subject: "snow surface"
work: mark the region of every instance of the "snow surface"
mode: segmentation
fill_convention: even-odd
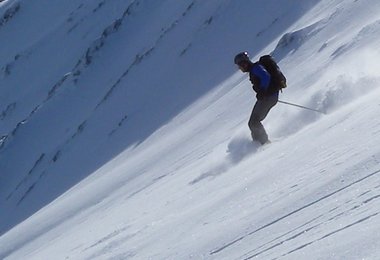
[[[379,61],[380,55],[380,2],[373,0],[296,0],[289,1],[171,0],[70,0],[6,0],[0,2],[0,171],[0,259],[380,259],[380,117]],[[278,103],[264,122],[273,144],[260,147],[250,141],[247,121],[255,100],[249,81],[232,63],[234,55],[243,50],[248,50],[255,61],[262,54],[273,53],[288,79],[288,86],[279,99],[326,111],[325,115]]]

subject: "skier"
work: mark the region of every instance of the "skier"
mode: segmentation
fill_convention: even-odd
[[[256,96],[257,100],[255,104],[251,115],[249,120],[248,125],[251,131],[251,135],[253,140],[258,142],[263,145],[270,142],[267,134],[261,122],[265,119],[271,108],[275,106],[278,101],[279,92],[279,88],[274,86],[271,76],[265,68],[258,62],[252,63],[247,52],[241,52],[235,56],[234,62],[239,68],[243,73],[249,73],[250,80],[252,84],[253,89],[257,94]]]

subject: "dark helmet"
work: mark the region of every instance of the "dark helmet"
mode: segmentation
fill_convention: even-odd
[[[238,54],[237,54],[234,59],[234,63],[237,65],[241,64],[243,62],[250,62],[249,56],[247,52],[242,52]]]

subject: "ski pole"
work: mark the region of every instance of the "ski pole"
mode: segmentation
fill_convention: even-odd
[[[292,103],[279,100],[278,102],[281,103],[297,107],[312,111],[324,114],[326,114],[326,112],[319,110],[307,107]]]

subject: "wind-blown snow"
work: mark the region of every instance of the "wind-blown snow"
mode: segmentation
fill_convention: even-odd
[[[373,0],[350,1],[332,0],[263,1],[193,0],[178,1],[126,0],[103,1],[8,0],[0,2],[0,120],[0,259],[321,259],[377,259],[380,252],[380,209],[378,201],[380,197],[380,121],[378,117],[380,95],[378,65],[379,58],[380,2]],[[255,100],[247,75],[241,74],[232,63],[233,55],[243,50],[250,51],[253,60],[266,53],[272,53],[288,78],[288,86],[279,99],[327,111],[325,115],[281,104],[275,106],[264,122],[272,143],[261,147],[251,142],[247,121]]]

